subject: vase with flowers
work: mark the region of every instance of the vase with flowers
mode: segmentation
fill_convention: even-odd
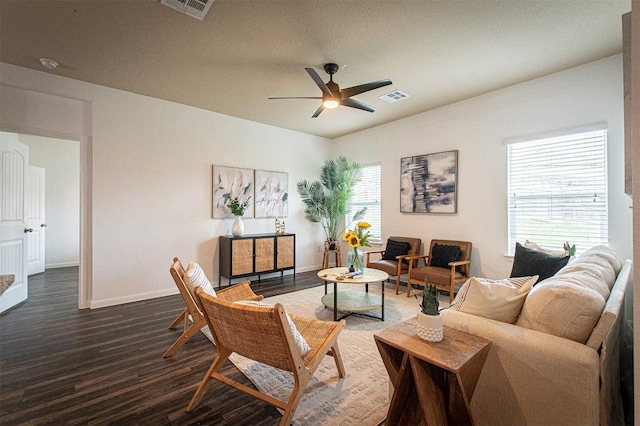
[[[249,204],[251,196],[247,196],[242,202],[238,197],[229,198],[226,204],[231,212],[235,217],[234,222],[232,226],[232,236],[242,236],[244,233],[244,226],[241,217],[245,212]]]
[[[347,263],[350,272],[354,272],[362,274],[364,271],[364,254],[360,248],[361,247],[369,247],[370,245],[369,241],[370,233],[369,229],[371,224],[362,221],[357,223],[353,230],[349,230],[343,235],[343,240],[347,242],[352,249],[348,252],[347,259]]]

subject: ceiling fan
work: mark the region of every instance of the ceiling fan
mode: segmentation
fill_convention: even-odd
[[[334,63],[326,63],[324,67],[325,72],[329,74],[330,79],[326,84],[313,68],[304,68],[322,91],[322,97],[271,97],[268,99],[321,99],[322,103],[312,116],[312,118],[316,118],[326,108],[335,108],[340,105],[358,109],[370,112],[374,112],[375,108],[351,98],[353,96],[385,86],[392,84],[392,81],[388,79],[371,82],[341,90],[338,84],[333,81],[333,75],[339,70],[339,66]]]

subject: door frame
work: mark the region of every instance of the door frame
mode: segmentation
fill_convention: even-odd
[[[80,229],[78,301],[78,308],[83,309],[89,308],[92,296],[92,191],[92,110],[91,102],[75,100],[82,103],[82,113],[72,117],[83,131],[77,133],[73,132],[62,132],[55,129],[37,127],[40,123],[30,123],[26,126],[0,122],[0,130],[9,132],[77,141],[80,145]]]

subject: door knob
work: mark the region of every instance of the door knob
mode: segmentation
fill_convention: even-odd
[[[47,226],[46,223],[42,223],[40,226],[44,228],[45,227]]]
[[[25,228],[24,231],[24,233],[29,233],[33,232],[33,229],[31,228]]]

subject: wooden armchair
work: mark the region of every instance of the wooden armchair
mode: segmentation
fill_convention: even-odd
[[[202,311],[198,303],[195,293],[196,286],[192,284],[183,266],[178,258],[174,256],[173,263],[170,268],[170,273],[182,297],[186,307],[171,324],[169,328],[174,329],[184,320],[183,333],[164,354],[163,357],[170,357],[176,351],[194,335],[206,324]],[[262,300],[263,297],[255,294],[250,287],[250,282],[246,281],[216,292],[217,297],[226,300],[234,301],[241,300]]]
[[[385,259],[385,250],[373,251],[369,251],[365,252],[365,261],[366,267],[381,270],[392,276],[396,276],[396,296],[399,292],[400,280],[401,275],[408,273],[409,265],[417,266],[418,258],[410,261],[406,259],[410,256],[414,256],[420,254],[421,244],[421,238],[416,238],[392,236],[389,240],[406,243],[410,244],[410,248],[406,255],[395,256],[395,259]],[[379,259],[371,260],[371,257],[380,257]],[[387,248],[389,243],[387,241]]]
[[[425,266],[414,266],[414,262],[410,262],[408,270],[407,298],[411,296],[411,284],[416,284],[419,286],[424,286],[426,277],[431,284],[435,284],[438,289],[448,291],[451,303],[454,298],[455,285],[465,282],[469,277],[469,269],[471,261],[472,243],[464,241],[444,240],[437,240],[435,239],[431,241],[428,255],[407,257],[408,259],[418,261],[422,259]],[[433,265],[434,261],[433,251],[435,244],[449,246],[458,246],[461,252],[458,260],[454,261],[448,262],[446,267],[438,266]]]
[[[340,378],[344,377],[345,373],[337,342],[338,336],[345,324],[344,320],[337,322],[302,318],[294,315],[289,315],[298,331],[309,345],[310,349],[304,356],[294,340],[293,333],[283,306],[278,303],[272,306],[257,306],[234,303],[209,296],[201,288],[196,291],[203,309],[207,323],[216,343],[216,356],[187,407],[187,411],[191,411],[197,406],[213,379],[220,381],[278,408],[285,411],[279,425],[289,425],[309,381],[326,354],[333,356]],[[233,352],[248,358],[293,373],[295,384],[287,402],[265,394],[222,375],[220,370]]]

